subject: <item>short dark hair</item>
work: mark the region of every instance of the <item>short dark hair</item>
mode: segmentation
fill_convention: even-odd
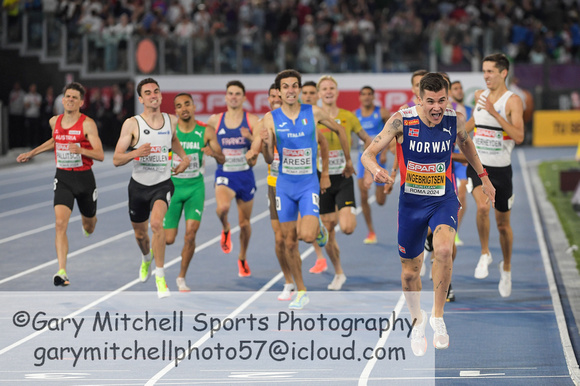
[[[448,89],[450,88],[452,83],[451,82],[449,75],[445,72],[439,72],[439,74],[441,74],[443,76],[447,83]]]
[[[272,83],[269,88],[268,91],[269,92],[272,90],[276,90],[276,84],[274,83]]]
[[[298,79],[298,84],[300,89],[302,87],[301,82],[301,74],[297,71],[293,69],[287,69],[278,73],[275,79],[275,84],[277,89],[280,90],[281,88],[281,83],[282,79],[291,78],[293,77]]]
[[[461,86],[461,82],[458,80],[454,80],[456,81],[451,82],[451,86],[455,85],[456,84],[460,84]]]
[[[423,76],[427,74],[428,72],[428,71],[424,69],[420,69],[415,71],[412,73],[411,81],[411,84],[413,84],[413,79],[417,76]]]
[[[141,80],[137,86],[137,93],[140,98],[141,96],[141,90],[144,85],[152,83],[158,86],[159,88],[159,85],[157,81],[155,79],[151,78],[146,78],[142,80]]]
[[[308,86],[314,87],[316,88],[317,86],[315,82],[313,81],[309,81],[305,82],[302,86],[302,88]]]
[[[74,90],[78,91],[80,94],[80,99],[83,101],[86,93],[86,90],[83,85],[77,82],[72,82],[68,84],[63,88],[63,94],[65,94],[67,90],[71,89]]]
[[[190,93],[185,93],[181,92],[183,93],[178,93],[174,98],[174,103],[175,101],[178,97],[185,96],[190,98],[193,102],[193,98]]]
[[[444,89],[447,94],[448,90],[448,83],[442,74],[430,72],[423,76],[420,82],[420,96],[423,97],[425,91],[437,92]]]
[[[482,63],[487,61],[495,63],[496,68],[501,72],[504,70],[509,70],[510,65],[509,60],[504,54],[500,53],[495,53],[497,54],[492,54],[485,57],[482,61]]]
[[[236,86],[242,89],[244,96],[246,93],[245,87],[244,85],[241,81],[237,80],[231,80],[233,81],[229,81],[226,86],[226,90],[231,86]]]
[[[359,94],[366,89],[370,90],[372,95],[374,95],[375,91],[374,88],[368,85],[363,86],[360,90],[359,93]]]

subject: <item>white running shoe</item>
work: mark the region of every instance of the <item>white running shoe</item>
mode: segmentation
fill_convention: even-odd
[[[427,350],[427,341],[425,335],[425,330],[427,322],[427,314],[423,309],[421,312],[422,320],[420,324],[414,326],[412,330],[411,337],[411,346],[414,356],[424,356]]]
[[[449,346],[449,336],[447,332],[445,323],[442,317],[439,318],[431,316],[430,319],[430,324],[434,331],[434,335],[433,342],[435,349],[447,349]]]
[[[280,301],[290,301],[295,291],[295,287],[294,283],[287,283],[289,284],[284,284],[284,287],[282,292],[278,295],[277,299]]]
[[[347,278],[345,274],[336,274],[333,279],[331,283],[327,286],[327,289],[331,290],[335,290],[337,291],[341,289]]]
[[[179,277],[176,278],[176,283],[179,291],[182,292],[190,292],[191,290],[186,284],[185,278]]]
[[[506,271],[503,270],[503,261],[499,263],[499,268],[501,277],[499,283],[498,288],[499,292],[502,297],[509,297],[511,294],[512,285],[511,278],[511,270],[510,272]]]
[[[474,273],[474,277],[478,279],[483,279],[487,277],[489,273],[488,271],[488,267],[492,262],[493,261],[491,253],[487,253],[489,254],[482,254],[477,265]]]

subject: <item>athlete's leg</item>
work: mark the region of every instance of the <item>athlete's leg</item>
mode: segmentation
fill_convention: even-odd
[[[228,221],[228,214],[230,209],[231,201],[235,196],[235,192],[230,188],[224,185],[218,185],[215,187],[216,203],[216,212],[219,219],[222,224],[223,232],[229,232],[230,228],[230,225]]]
[[[271,221],[271,225],[274,232],[275,240],[275,253],[284,276],[286,285],[293,283],[292,274],[288,260],[286,257],[286,250],[284,238],[282,233],[280,221],[272,219]]]
[[[477,208],[476,219],[476,223],[478,231],[480,241],[481,245],[481,254],[489,254],[489,242],[490,222],[489,217],[490,205],[488,197],[484,194],[481,186],[476,186],[473,190],[472,194],[475,200]]]
[[[340,261],[340,250],[336,238],[335,226],[336,226],[338,220],[338,216],[337,212],[334,212],[321,215],[322,222],[328,231],[328,241],[325,248],[328,255],[334,267],[336,274],[344,274]]]
[[[298,235],[296,227],[296,221],[290,221],[286,222],[280,223],[281,230],[286,248],[285,256],[290,268],[297,290],[302,291],[306,290],[303,280],[302,273],[302,263],[298,247]],[[309,217],[314,217],[317,227],[318,223],[317,219],[313,216],[306,216],[301,221],[302,227],[305,222],[309,223]],[[312,240],[316,237],[314,233]]]
[[[95,229],[97,221],[97,217],[96,216],[90,217],[86,217],[83,215],[81,215],[82,226],[83,228],[89,235],[93,233]]]
[[[423,252],[418,256],[412,259],[400,257],[402,267],[401,276],[402,289],[406,300],[407,306],[410,312],[412,320],[416,320],[416,325],[420,324],[422,320],[420,301],[420,294],[422,287],[420,275],[420,271],[423,261]]]
[[[350,206],[345,206],[338,211],[338,221],[341,230],[344,234],[349,235],[353,233],[356,227],[357,222],[356,220],[356,216],[354,212],[356,207]]]
[[[131,222],[133,227],[136,241],[141,252],[144,256],[150,254],[150,241],[148,233],[148,220],[139,223]]]
[[[433,317],[443,317],[444,307],[446,302],[447,294],[452,275],[453,267],[453,255],[455,235],[455,231],[452,226],[444,225],[438,225],[433,233],[433,254],[434,258],[432,271],[434,294],[434,298]]]
[[[458,220],[457,227],[458,231],[462,222],[462,220],[466,212],[467,206],[466,202],[467,200],[467,180],[465,179],[460,179],[458,184],[458,198],[461,204],[461,207],[458,213]]]
[[[156,266],[158,268],[163,268],[165,259],[165,250],[166,246],[165,237],[165,233],[163,227],[163,219],[167,211],[167,205],[165,201],[161,200],[156,200],[153,205],[150,218],[150,224],[152,232],[152,236],[151,243]]]
[[[510,215],[511,211],[501,212],[496,210],[495,212],[498,231],[499,231],[499,238],[502,251],[503,255],[503,270],[507,272],[511,271],[511,260],[513,241],[513,234],[510,219]]]
[[[237,199],[238,214],[240,231],[240,249],[239,260],[244,261],[246,260],[246,254],[249,242],[251,235],[251,226],[250,221],[253,205],[253,199],[249,201],[244,201],[240,199]]]
[[[59,265],[59,269],[66,269],[66,265],[69,245],[68,242],[67,234],[66,234],[69,221],[71,214],[71,210],[68,206],[62,205],[54,205],[55,217],[55,243],[58,263]]]
[[[368,194],[369,190],[365,186],[363,178],[359,178],[358,183],[360,195],[361,206],[363,214],[364,219],[368,229],[369,233],[375,233],[372,221],[372,217],[370,205],[368,202]],[[378,200],[378,194],[377,196],[377,202]],[[377,193],[379,190],[377,188]]]
[[[185,224],[186,226],[185,234],[184,239],[184,243],[181,254],[181,261],[180,272],[178,276],[180,278],[185,278],[190,263],[193,257],[195,251],[196,243],[196,234],[200,226],[200,222],[196,220],[186,220]]]

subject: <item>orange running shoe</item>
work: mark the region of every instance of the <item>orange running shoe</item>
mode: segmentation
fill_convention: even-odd
[[[238,260],[239,273],[239,277],[247,277],[251,276],[251,272],[248,264],[246,260]]]
[[[327,264],[326,259],[317,259],[315,264],[309,271],[310,273],[319,274],[323,272],[327,271],[328,267]]]
[[[364,239],[363,243],[366,244],[376,244],[377,242],[377,238],[375,233],[373,232],[369,232],[367,238]]]
[[[221,238],[221,248],[224,253],[228,254],[230,253],[232,249],[231,234],[231,230],[225,233],[222,229]]]

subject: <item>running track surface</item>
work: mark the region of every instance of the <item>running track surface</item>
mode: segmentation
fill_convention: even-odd
[[[337,232],[343,266],[348,279],[340,293],[325,290],[334,273],[329,261],[329,271],[316,276],[307,272],[316,259],[311,247],[301,242],[304,278],[312,301],[302,310],[291,313],[286,303],[275,299],[284,282],[276,259],[266,200],[266,166],[261,159],[254,169],[258,188],[254,205],[248,259],[253,276],[239,279],[236,260],[239,249],[236,206],[230,210],[234,248],[230,255],[223,254],[219,246],[220,225],[217,219],[212,181],[215,164],[209,161],[206,167],[206,199],[204,216],[197,237],[197,249],[187,277],[191,293],[179,293],[175,285],[184,228],[182,222],[176,243],[166,250],[166,276],[172,297],[158,300],[153,279],[141,284],[137,279],[140,257],[127,212],[127,188],[132,166],[114,168],[110,151],[103,162],[94,165],[99,194],[97,231],[88,239],[82,236],[78,209],[74,209],[69,226],[69,258],[67,270],[72,285],[66,288],[54,288],[51,276],[58,270],[54,248],[54,214],[52,210],[54,163],[48,154],[31,163],[0,168],[0,300],[0,383],[99,385],[174,384],[426,384],[573,385],[560,334],[568,334],[549,287],[554,275],[547,267],[529,181],[528,163],[540,160],[573,157],[574,148],[540,149],[518,148],[513,155],[515,202],[511,213],[514,235],[512,296],[504,300],[497,291],[501,256],[495,219],[491,218],[490,246],[494,260],[487,279],[472,278],[479,255],[473,198],[467,197],[467,213],[458,233],[466,245],[459,247],[452,278],[457,300],[445,306],[445,318],[451,342],[449,350],[433,350],[431,328],[427,326],[428,354],[421,358],[413,357],[407,337],[409,317],[400,292],[400,266],[396,244],[397,187],[382,207],[371,204],[379,244],[363,245],[367,230],[360,212],[356,231],[349,237]],[[426,275],[423,279],[422,307],[429,313],[432,305],[432,285]]]

